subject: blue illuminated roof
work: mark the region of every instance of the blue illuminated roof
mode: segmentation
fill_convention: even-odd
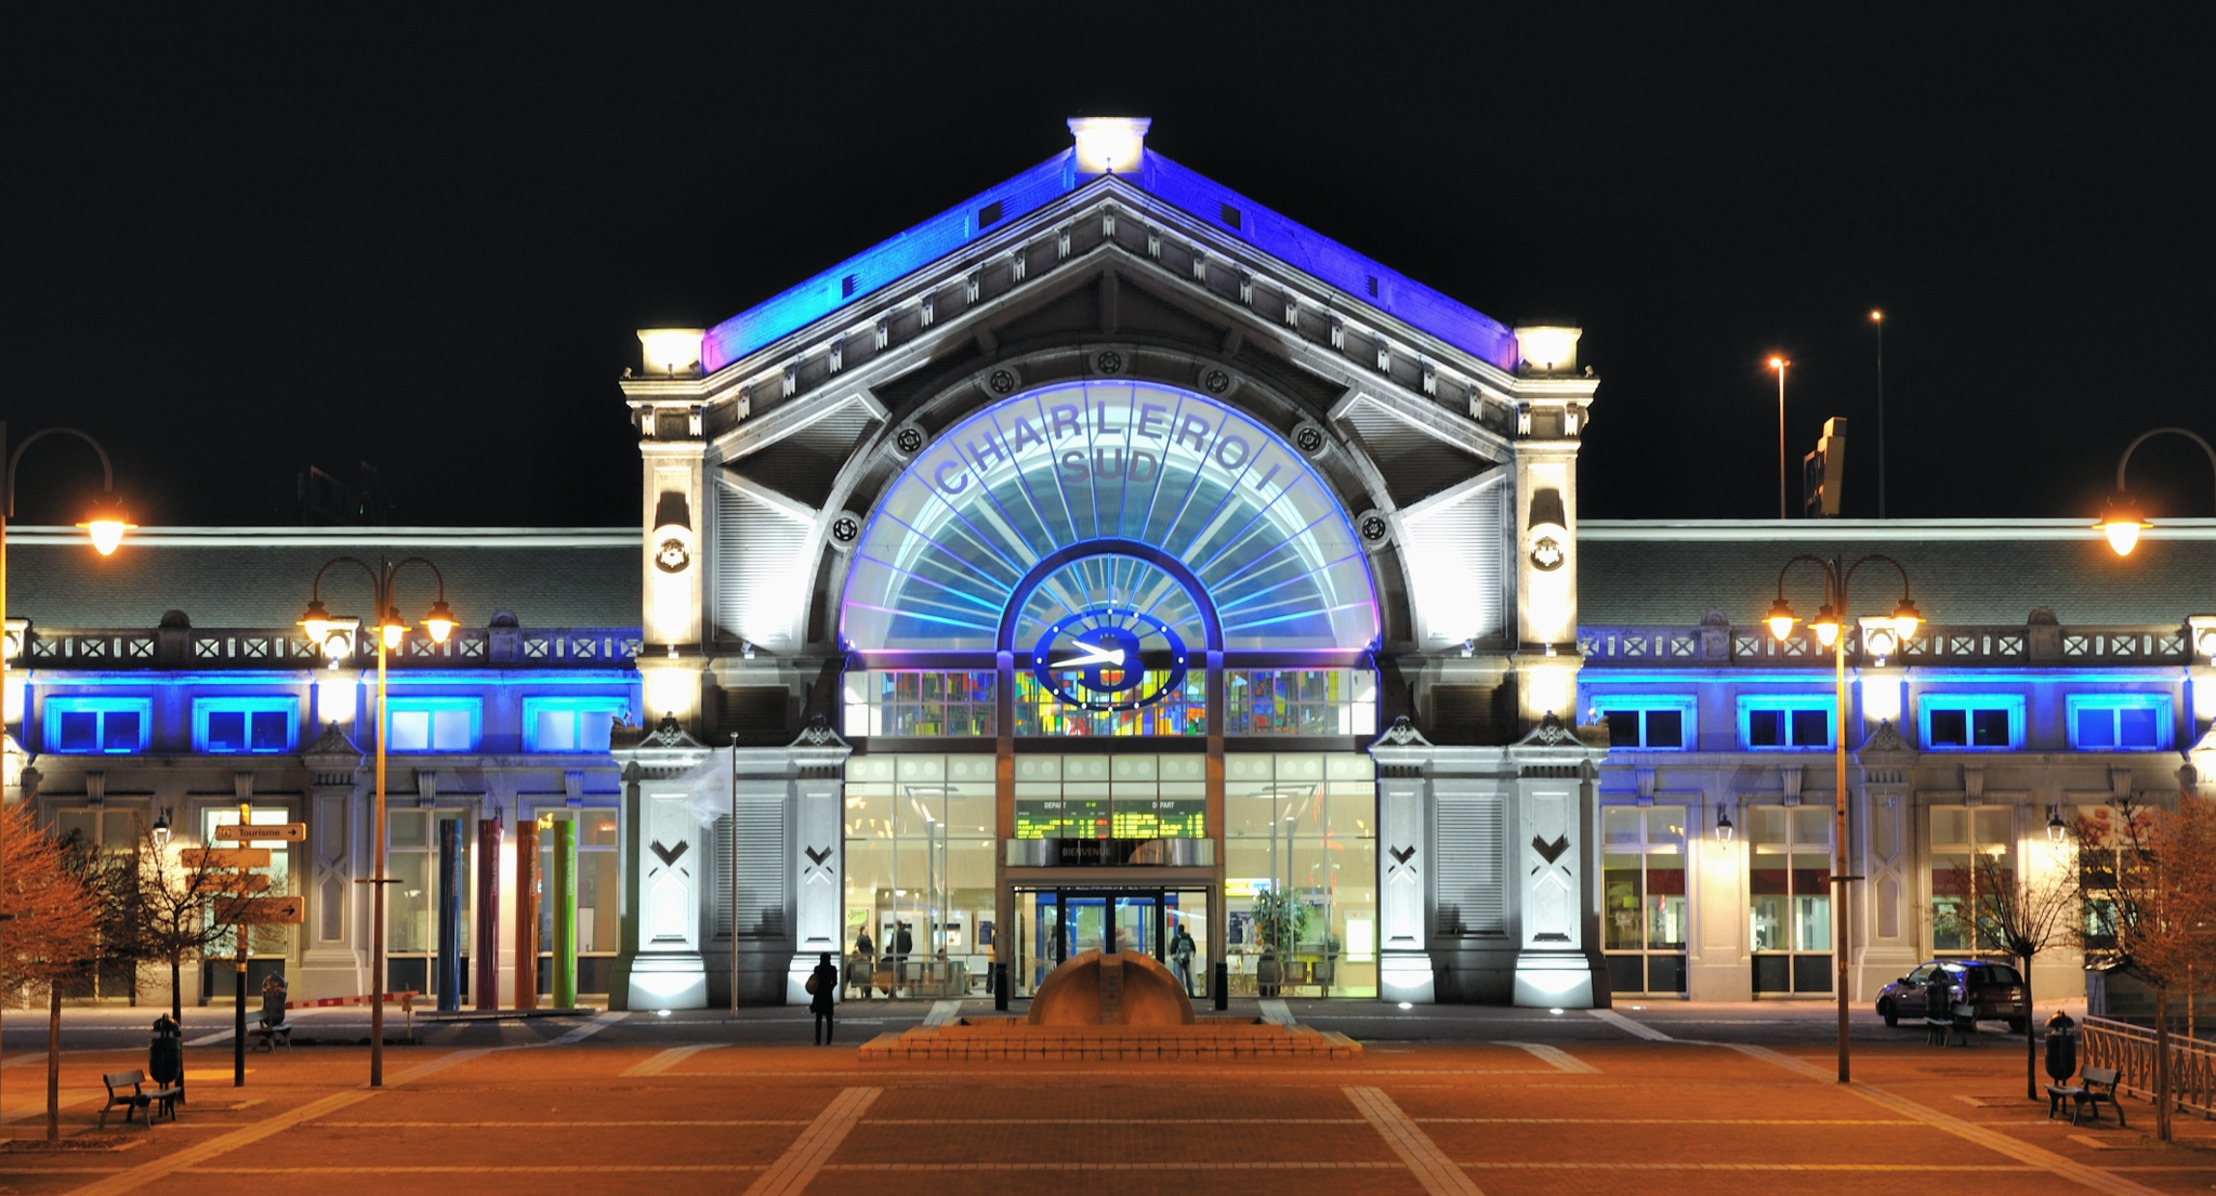
[[[1119,176],[1216,229],[1503,370],[1513,369],[1519,357],[1515,338],[1506,325],[1147,149],[1136,173]],[[851,306],[1008,222],[1044,207],[1090,180],[1078,171],[1073,148],[888,239],[714,326],[703,338],[701,368],[712,373],[844,307]],[[997,205],[996,216],[980,229],[977,218]]]

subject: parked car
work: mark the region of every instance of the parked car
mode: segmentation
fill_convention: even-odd
[[[1877,997],[1876,1010],[1890,1027],[1904,1018],[1921,1020],[1925,1015],[1925,995],[1933,970],[1945,970],[1956,1001],[1974,1005],[1978,1020],[2005,1020],[2012,1032],[2025,1032],[2029,1018],[2023,978],[2013,964],[1973,959],[1928,960],[1906,976],[1885,986]]]

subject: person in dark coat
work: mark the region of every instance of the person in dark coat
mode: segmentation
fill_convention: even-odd
[[[1934,966],[1926,981],[1924,1018],[1927,1029],[1927,1043],[1944,1047],[1952,1021],[1952,996],[1951,979],[1945,968]]]
[[[839,983],[839,974],[830,953],[819,953],[819,963],[812,972],[806,984],[807,991],[811,994],[810,1007],[814,1017],[815,1045],[831,1045],[834,1026],[835,999]]]

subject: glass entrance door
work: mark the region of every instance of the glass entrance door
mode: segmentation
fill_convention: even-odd
[[[1111,936],[1119,951],[1149,955],[1184,978],[1178,964],[1180,929],[1192,942],[1189,952],[1190,992],[1205,997],[1207,891],[1073,889],[1019,889],[1010,978],[1012,996],[1029,998],[1057,966],[1083,952],[1101,950]]]

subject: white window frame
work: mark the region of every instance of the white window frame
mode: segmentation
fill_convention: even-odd
[[[2175,740],[2174,708],[2169,694],[2072,694],[2066,696],[2065,709],[2068,742],[2071,750],[2105,752],[2138,752],[2171,750]],[[2127,745],[2122,743],[2119,713],[2124,710],[2152,710],[2156,712],[2156,742],[2150,745]],[[2110,714],[2118,742],[2105,746],[2087,747],[2080,742],[2079,714],[2087,711],[2104,711]]]
[[[1616,744],[1611,741],[1611,746],[1656,751],[1693,751],[1698,744],[1697,723],[1697,698],[1692,695],[1605,694],[1592,696],[1591,708],[1601,714],[1639,712],[1640,740],[1637,744]],[[1646,713],[1655,710],[1675,710],[1681,715],[1681,743],[1677,747],[1648,745]]]
[[[1917,718],[1920,741],[1925,750],[1953,752],[1989,752],[2022,750],[2024,744],[2026,699],[2022,694],[1992,693],[1927,693],[1917,696]],[[1996,709],[2005,711],[2008,721],[2008,742],[2004,745],[1942,744],[1933,742],[1931,730],[1931,714],[1941,711],[1963,711],[1967,719],[1971,712]],[[1972,721],[1966,721],[1965,732],[1974,737]]]
[[[1737,698],[1737,728],[1740,746],[1745,750],[1759,752],[1808,752],[1833,750],[1839,733],[1838,718],[1835,714],[1836,698],[1830,695],[1742,695]],[[1789,737],[1791,728],[1790,712],[1816,709],[1826,714],[1826,737],[1820,744],[1799,744],[1757,745],[1752,742],[1750,715],[1758,711],[1764,712],[1775,711],[1787,714],[1786,729]]]
[[[262,696],[258,697],[203,697],[193,699],[192,741],[195,752],[226,755],[281,754],[294,751],[299,739],[299,698],[292,696]],[[287,724],[283,746],[271,749],[256,749],[249,746],[236,749],[219,749],[208,746],[208,716],[217,713],[239,713],[246,716],[246,740],[251,745],[252,715],[271,712],[283,712]]]
[[[50,696],[44,699],[41,710],[42,738],[47,752],[70,755],[112,755],[143,754],[148,750],[151,734],[151,699],[141,697],[73,696]],[[64,748],[61,743],[62,715],[92,713],[101,717],[94,741],[103,745],[106,741],[106,714],[133,712],[139,717],[139,737],[135,747],[117,750],[99,747],[89,750]]]
[[[526,697],[523,702],[523,750],[532,753],[603,753],[609,748],[604,738],[597,741],[597,746],[588,743],[584,733],[589,718],[597,715],[603,728],[616,716],[626,713],[630,704],[627,698],[613,695]],[[584,746],[548,747],[539,744],[539,726],[541,717],[550,714],[567,714],[571,717],[573,743]]]
[[[482,699],[477,697],[393,697],[388,694],[385,712],[385,731],[387,750],[394,753],[429,754],[441,753],[464,754],[478,751],[482,741]],[[395,745],[392,730],[392,719],[395,714],[418,712],[430,715],[426,729],[426,747],[408,747]],[[437,745],[437,713],[458,710],[467,711],[469,718],[468,745],[460,747],[444,747]]]

